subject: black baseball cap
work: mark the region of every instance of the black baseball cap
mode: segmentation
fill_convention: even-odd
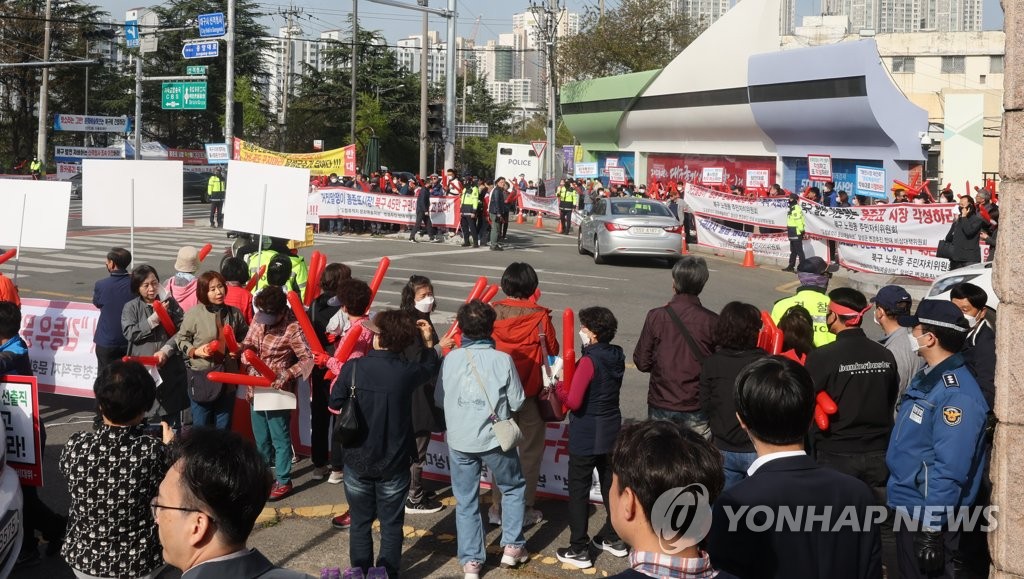
[[[921,301],[914,316],[900,316],[898,320],[899,326],[912,327],[921,324],[925,324],[949,329],[961,332],[967,332],[969,328],[961,310],[950,301],[942,300],[926,300]]]
[[[879,289],[876,295],[870,301],[891,312],[900,309],[899,304],[906,304],[905,312],[909,313],[912,301],[912,297],[903,287],[896,285],[888,285]]]
[[[800,273],[807,273],[819,275],[824,275],[828,269],[827,263],[821,257],[813,256],[812,257],[805,259],[800,265],[797,271]]]

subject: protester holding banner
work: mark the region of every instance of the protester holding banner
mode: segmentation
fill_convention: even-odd
[[[92,303],[100,312],[94,337],[98,373],[110,362],[120,359],[127,354],[128,343],[121,330],[120,320],[125,304],[132,300],[135,296],[130,287],[131,280],[127,270],[132,261],[131,253],[123,248],[114,247],[106,254],[106,268],[110,276],[95,283]]]
[[[947,258],[950,262],[950,270],[958,269],[973,264],[981,262],[980,235],[985,223],[978,214],[974,200],[968,196],[964,196],[959,199],[960,214],[951,226],[945,238],[946,243],[951,244],[950,254],[938,256]]]
[[[164,327],[158,314],[154,312],[154,302],[159,299],[160,280],[155,269],[148,265],[140,265],[133,270],[131,276],[131,289],[138,297],[126,304],[122,312],[121,323],[123,334],[129,343],[127,355],[136,357],[155,356],[158,360],[157,371],[161,381],[157,386],[154,406],[148,410],[147,416],[169,423],[174,429],[180,425],[180,412],[190,405],[186,387],[186,374],[183,360],[178,353],[174,339]],[[173,297],[168,296],[160,301],[176,327],[180,326],[185,314]]]
[[[240,310],[225,303],[225,297],[227,292],[225,278],[217,271],[207,271],[197,278],[197,296],[200,304],[187,311],[175,339],[178,350],[186,358],[188,392],[190,397],[193,426],[213,425],[221,429],[228,429],[235,396],[235,387],[210,381],[207,375],[213,371],[231,370],[237,368],[237,360],[225,353],[226,346],[222,338],[222,327],[230,325],[236,336],[245,336],[249,328]]]

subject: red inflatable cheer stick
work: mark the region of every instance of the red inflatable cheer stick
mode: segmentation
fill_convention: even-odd
[[[169,336],[173,336],[176,334],[177,330],[174,323],[168,313],[162,302],[156,299],[153,303],[153,308],[159,319],[162,326]]]
[[[228,352],[236,355],[239,351],[239,346],[236,339],[233,328],[228,325],[224,325],[221,333],[225,343]]]
[[[270,387],[271,381],[264,377],[253,376],[246,374],[226,372],[209,372],[208,379],[212,381],[227,384],[258,387]]]
[[[12,248],[0,255],[0,264],[2,264],[9,260],[13,258],[17,255],[17,248]]]
[[[563,313],[563,334],[562,338],[563,358],[563,381],[567,386],[571,386],[575,368],[576,359],[574,346],[575,342],[575,322],[574,313],[571,308],[566,308]]]
[[[464,303],[469,303],[475,299],[479,299],[483,294],[487,286],[487,277],[481,276],[476,281],[473,287],[467,297]],[[457,321],[449,328],[444,337],[447,338],[454,338],[459,332],[458,323]],[[442,354],[446,354],[450,350],[445,349]]]
[[[345,362],[351,354],[359,337],[362,333],[360,329],[355,328],[351,328],[346,335],[344,340],[341,343],[334,357],[336,359],[341,362]],[[336,376],[333,372],[329,371],[325,375],[325,380],[333,380]]]
[[[498,285],[490,285],[480,298],[483,303],[489,304],[499,291]]]
[[[210,341],[207,345],[207,352],[209,353],[220,352],[221,348],[221,344],[219,340],[215,339]]]
[[[250,292],[255,288],[259,281],[259,280],[264,274],[266,270],[266,265],[261,265],[257,272],[250,278],[245,287],[246,290]]]
[[[310,347],[314,354],[325,353],[307,314],[300,301],[298,294],[293,291],[289,291],[287,295],[288,302],[290,303],[292,311],[296,318]]]
[[[387,257],[382,257],[379,263],[378,267],[370,285],[371,293],[371,298],[370,303],[372,304],[373,300],[383,281],[390,264],[390,259]]]
[[[823,431],[828,430],[829,426],[829,416],[835,414],[838,410],[836,403],[826,391],[820,391],[816,397],[816,404],[814,414],[814,419],[819,429]]]
[[[315,298],[318,297],[320,290],[320,281],[323,269],[320,266],[320,260],[323,255],[318,251],[314,251],[310,258],[309,275],[305,296],[304,303],[306,307],[310,306]]]
[[[245,362],[254,368],[266,379],[272,382],[277,378],[277,373],[263,362],[253,350],[246,350],[243,356]]]
[[[121,361],[128,362],[137,362],[143,365],[150,366],[156,366],[160,363],[158,357],[154,356],[124,356]]]
[[[199,250],[198,254],[198,258],[201,263],[211,251],[213,247],[211,243],[207,243]]]

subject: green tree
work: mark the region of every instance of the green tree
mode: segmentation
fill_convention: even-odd
[[[559,76],[565,82],[609,76],[662,68],[674,59],[700,32],[698,25],[690,20],[686,15],[672,9],[672,0],[621,0],[618,6],[606,12],[604,18],[591,6],[582,14],[579,33],[560,41],[557,52]]]

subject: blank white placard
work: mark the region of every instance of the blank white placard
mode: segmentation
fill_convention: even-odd
[[[132,183],[134,179],[134,227],[182,227],[183,211],[183,163],[179,161],[151,160],[108,160],[84,159],[82,165],[83,180],[82,226],[132,227]]]
[[[55,249],[65,249],[67,233],[71,190],[71,182],[0,179],[0,231],[0,247],[7,249],[18,246],[20,232],[22,248]],[[25,203],[24,221],[22,230],[22,207]]]
[[[239,161],[229,161],[228,165],[226,195],[224,209],[224,229],[260,235],[263,220],[263,235],[298,240],[305,239],[307,197],[309,190],[309,170]],[[265,219],[261,212],[263,208],[262,197],[265,189],[267,194],[266,199]]]

